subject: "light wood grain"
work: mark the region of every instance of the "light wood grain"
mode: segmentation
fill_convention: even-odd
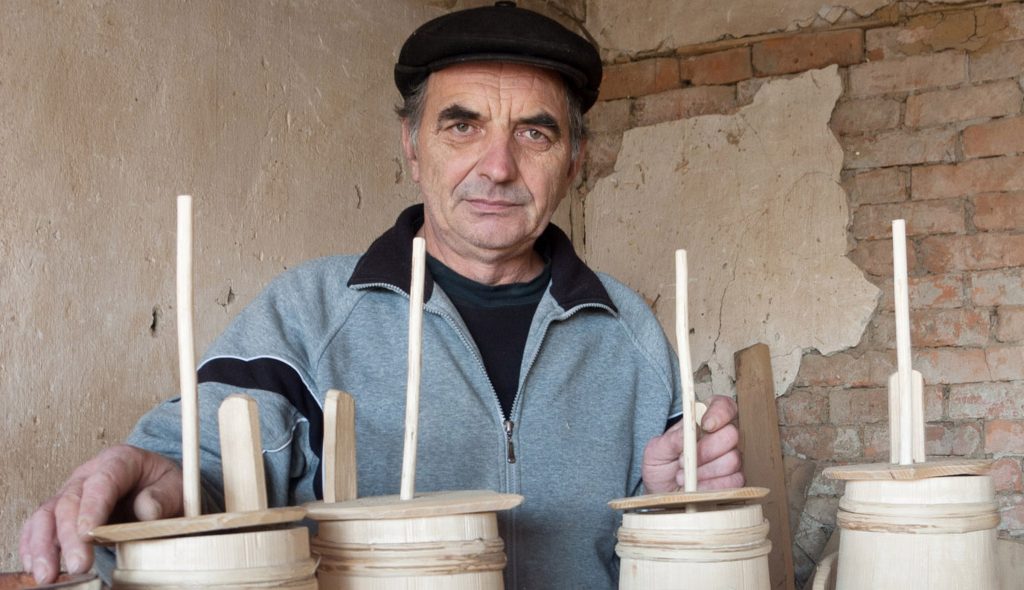
[[[224,400],[219,409],[219,433],[224,484],[225,512],[240,512],[266,510],[268,506],[264,463],[260,435],[258,407],[254,399],[244,394],[233,394]]]
[[[996,566],[999,583],[998,590],[1019,590],[1024,580],[1024,541],[1017,539],[1001,538],[996,541]]]
[[[764,590],[769,587],[769,571],[767,557],[772,544],[767,539],[768,523],[764,520],[760,505],[754,504],[696,512],[627,512],[617,533],[616,553],[621,558],[619,590],[673,590],[677,588],[748,590]]]
[[[325,425],[323,451],[324,472],[323,489],[324,502],[328,503],[349,501],[357,498],[357,474],[354,399],[349,394],[333,389],[328,391],[324,405]]]
[[[192,196],[180,195],[177,201],[177,224],[176,297],[180,395],[181,399],[182,455],[184,508],[185,516],[194,517],[201,514],[201,503],[199,470],[198,417],[198,399],[193,330],[192,238]]]
[[[515,494],[503,494],[487,490],[451,491],[450,492],[422,493],[409,500],[402,500],[400,496],[382,496],[361,498],[347,502],[333,503],[314,502],[305,505],[310,519],[320,520],[392,519],[447,515],[465,513],[490,512],[511,509],[523,502],[523,497]]]
[[[652,509],[657,508],[666,509],[683,507],[689,504],[704,504],[737,502],[765,498],[770,490],[760,487],[745,487],[723,490],[701,491],[691,492],[681,491],[652,494],[622,498],[610,501],[608,504],[612,509],[623,510]]]
[[[697,442],[696,401],[689,341],[688,306],[688,271],[686,251],[681,249],[675,252],[676,280],[676,333],[682,391],[683,427],[683,452],[682,461],[684,473],[684,491],[692,492],[697,490],[697,461],[696,448]]]
[[[207,514],[196,517],[186,517],[101,526],[94,529],[89,533],[93,540],[103,544],[192,535],[202,533],[261,527],[299,521],[306,515],[306,509],[302,507],[285,507],[253,512]]]
[[[912,412],[911,455],[914,463],[926,462],[925,447],[925,433],[923,413],[923,375],[914,369],[911,373],[911,406]],[[890,462],[898,465],[900,452],[899,447],[901,442],[900,433],[901,412],[899,386],[900,381],[898,372],[891,374],[888,381],[890,428]]]
[[[899,440],[898,462],[903,465],[914,463],[912,455],[914,426],[913,421],[914,413],[912,407],[912,378],[908,283],[906,255],[906,241],[905,220],[899,219],[892,222],[896,339],[899,392],[899,433],[891,433],[893,438]]]
[[[412,500],[415,495],[415,478],[417,451],[421,361],[424,280],[425,274],[425,242],[423,238],[418,237],[413,239],[412,262],[412,272],[410,290],[409,315],[407,388],[403,463],[401,477],[400,497],[404,500]]]
[[[938,477],[961,475],[981,475],[986,474],[990,471],[993,461],[986,459],[950,459],[952,460],[932,461],[907,465],[894,465],[885,463],[836,466],[827,468],[822,472],[825,477],[838,480],[917,480]]]
[[[772,545],[769,561],[772,590],[793,590],[795,583],[787,492],[770,353],[766,344],[757,344],[735,353],[737,403],[739,410],[740,448],[743,459],[743,472],[748,486],[769,488],[770,492],[761,502],[763,511],[771,526],[769,535]]]

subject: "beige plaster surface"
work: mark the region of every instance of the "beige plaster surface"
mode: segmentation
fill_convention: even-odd
[[[391,66],[408,31],[444,8],[417,0],[314,0],[269,2],[4,0],[0,5],[0,329],[0,446],[0,570],[18,569],[17,538],[22,520],[69,475],[71,469],[108,444],[121,440],[144,411],[177,392],[174,318],[174,202],[178,192],[195,195],[196,350],[201,351],[271,277],[305,259],[331,253],[360,251],[417,195],[399,160],[399,129],[392,108],[398,97],[391,81]]]
[[[836,22],[845,14],[855,17],[868,15],[880,8],[893,3],[893,0],[847,0],[833,4],[822,0],[779,0],[768,2],[761,0],[745,0],[741,2],[722,2],[714,0],[699,0],[688,2],[657,0],[642,0],[631,2],[616,0],[589,0],[587,4],[587,28],[608,56],[631,55],[671,51],[680,47],[712,41],[727,37],[735,38],[765,33],[790,30],[812,25],[819,18],[830,23]]]
[[[846,196],[838,181],[844,154],[827,125],[842,86],[835,66],[764,84],[750,105],[729,116],[703,116],[626,131],[613,174],[599,180],[585,201],[587,263],[624,281],[651,302],[667,333],[675,335],[674,249],[688,250],[691,359],[695,369],[707,363],[714,393],[732,392],[733,353],[759,341],[770,345],[777,395],[783,394],[795,378],[803,351],[814,349],[826,354],[856,345],[876,305],[879,292],[846,256],[848,211]]]

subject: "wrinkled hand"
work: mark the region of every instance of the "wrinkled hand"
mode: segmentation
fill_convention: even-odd
[[[19,549],[25,571],[32,574],[38,583],[54,582],[58,574],[61,554],[70,573],[83,573],[91,567],[93,556],[88,531],[111,520],[152,520],[180,515],[183,508],[181,470],[177,463],[163,456],[126,445],[118,445],[107,448],[75,470],[59,492],[41,505],[26,521],[22,530]]]
[[[732,422],[737,414],[737,404],[729,397],[716,395],[711,398],[701,424],[702,434],[697,445],[697,477],[699,490],[723,489],[742,487],[745,481],[741,469],[741,461],[738,449],[739,431]],[[679,421],[663,434],[650,440],[645,448],[641,473],[647,493],[671,492],[682,488],[684,484],[683,460],[682,456],[683,444],[682,421]]]

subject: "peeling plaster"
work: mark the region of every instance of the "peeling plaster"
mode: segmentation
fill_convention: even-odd
[[[819,17],[830,23],[836,22],[848,11],[864,16],[892,3],[891,0],[850,0],[841,5],[831,5],[818,0],[789,0],[771,3],[751,1],[741,3],[706,0],[691,2],[667,2],[656,0],[625,2],[618,0],[593,0],[588,3],[586,26],[598,43],[611,57],[671,51],[675,48],[712,41],[727,37],[740,37],[807,27]]]
[[[589,264],[626,282],[648,299],[668,334],[675,334],[673,249],[688,249],[691,352],[694,368],[707,364],[715,393],[733,391],[733,353],[759,341],[772,349],[776,394],[782,395],[794,380],[804,351],[815,349],[825,355],[857,344],[875,308],[880,292],[846,256],[848,211],[845,193],[839,183],[843,152],[827,124],[842,87],[836,66],[764,84],[750,105],[730,116],[710,115],[626,131],[614,173],[598,181],[586,201],[586,253]]]

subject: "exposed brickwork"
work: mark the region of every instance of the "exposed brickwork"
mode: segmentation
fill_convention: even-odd
[[[837,105],[830,122],[832,128],[838,135],[845,135],[856,134],[874,131],[894,129],[899,125],[902,103],[896,99],[875,97],[866,99],[841,102]]]
[[[1021,492],[1024,488],[1022,488],[1022,474],[1021,459],[1017,457],[1005,457],[995,461],[992,467],[991,474],[997,492]]]
[[[963,133],[963,145],[965,158],[975,158],[1024,152],[1024,117],[1019,116],[977,125],[966,128]],[[1017,87],[1015,81],[1009,84]]]
[[[952,51],[936,54],[910,57],[898,60],[887,60],[850,66],[850,95],[859,97],[954,86],[963,83],[967,77],[967,57],[961,53]]]
[[[1018,77],[1024,69],[1024,41],[1016,41],[998,46],[994,48],[983,50],[970,56],[970,79],[975,82],[982,82],[1003,79],[1012,79]]]
[[[735,89],[731,86],[702,86],[697,87],[678,89],[642,97],[635,101],[633,125],[639,127],[701,115],[725,113],[735,108]]]
[[[901,202],[907,200],[909,196],[909,173],[893,166],[892,168],[882,168],[860,172],[845,179],[842,185],[847,192],[850,203],[854,206],[860,205]]]
[[[828,396],[830,422],[837,425],[848,425],[864,423],[882,422],[888,420],[888,389],[871,388],[873,389],[837,389]]]
[[[912,199],[947,198],[990,192],[1019,191],[1024,189],[1024,157],[1014,156],[969,161],[957,164],[917,167],[913,168],[911,173]]]
[[[1021,112],[1022,90],[1015,80],[1006,80],[983,85],[928,92],[908,97],[906,102],[905,125],[912,127],[926,127],[946,124],[952,122],[1017,114]],[[994,152],[1002,155],[1005,151]]]
[[[610,101],[598,101],[585,116],[590,133],[620,133],[629,128],[632,101],[627,99]]]
[[[914,130],[896,130],[870,135],[844,138],[842,142],[845,154],[845,167],[852,169],[877,168],[900,165],[945,162],[953,162],[956,154],[957,130],[948,128],[935,128],[918,131]]]
[[[998,342],[1005,343],[1024,343],[1024,307],[1018,306],[1005,306],[997,308],[997,323],[995,331],[995,337]]]
[[[815,390],[797,390],[778,398],[777,401],[780,423],[788,425],[801,425],[822,424],[828,422],[829,410],[829,399],[827,393]]]
[[[943,424],[930,424],[926,426],[925,453],[930,456],[942,456],[975,457],[984,453],[984,445],[985,439],[981,424],[974,422],[965,422],[967,423]]]
[[[1024,420],[992,420],[986,423],[985,434],[985,452],[1000,454],[1024,454]]]
[[[836,64],[844,66],[858,64],[862,61],[864,51],[863,34],[859,29],[800,35],[769,40],[754,44],[751,57],[755,74],[759,76],[766,76],[796,73]]]
[[[957,200],[933,200],[899,204],[865,205],[857,208],[854,214],[853,235],[858,239],[871,239],[890,238],[892,234],[892,220],[901,218],[906,220],[907,236],[954,233],[963,233],[965,229],[965,201]]]
[[[922,266],[930,272],[941,272],[953,270],[985,270],[1024,265],[1024,235],[991,232],[962,236],[936,236],[925,238],[918,243],[918,253]]]
[[[606,66],[604,70],[599,100],[611,100],[630,97],[638,97],[656,93],[679,87],[680,83],[679,72],[679,61],[675,58],[652,58],[636,62]]]
[[[935,348],[915,350],[913,365],[916,370],[921,372],[926,383],[942,383],[946,384],[983,382],[991,380],[991,373],[988,367],[985,350],[977,348]]]
[[[969,294],[972,302],[976,305],[984,306],[1003,305],[1024,305],[1024,272],[1020,269],[1007,269],[997,271],[974,273],[970,280]]]
[[[1024,419],[1024,382],[1009,382],[1005,383],[987,383],[956,385],[950,386],[948,405],[948,417],[953,420],[974,419]]]
[[[682,59],[679,65],[680,78],[683,82],[697,86],[730,84],[751,78],[753,74],[749,47],[742,47],[729,50]]]
[[[978,195],[973,199],[974,209],[973,223],[977,229],[989,231],[994,230],[1014,230],[1024,227],[1024,191],[1007,193],[997,193]]]

